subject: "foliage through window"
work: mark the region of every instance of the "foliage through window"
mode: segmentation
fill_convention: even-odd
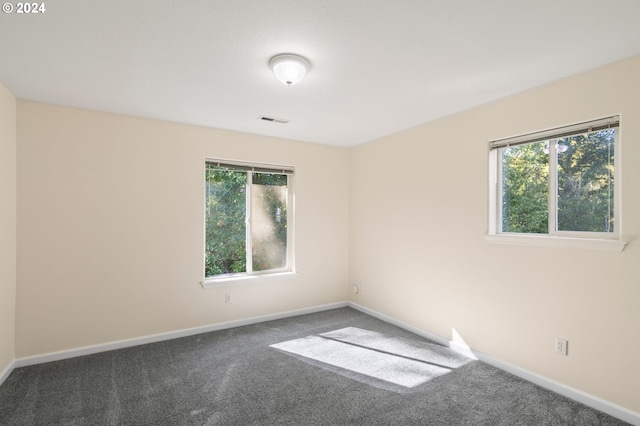
[[[542,234],[612,238],[618,234],[615,167],[619,124],[618,116],[601,120],[510,139],[491,142],[493,159],[496,163],[495,215],[497,233]]]
[[[206,186],[205,203],[206,207],[205,222],[205,278],[290,271],[292,267],[292,234],[291,230],[292,218],[292,191],[293,169],[221,163],[207,160],[205,167],[205,182]]]

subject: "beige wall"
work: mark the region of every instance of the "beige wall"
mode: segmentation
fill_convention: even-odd
[[[16,101],[13,95],[0,84],[0,374],[11,364],[14,358],[15,306],[16,282]]]
[[[351,300],[451,340],[454,329],[472,348],[640,413],[640,262],[640,108],[640,57],[636,57],[576,76],[357,147],[351,151],[350,246],[350,281],[362,281],[363,290]],[[631,242],[622,253],[553,248],[488,245],[483,237],[487,229],[488,141],[603,117],[621,113],[622,175],[618,188],[622,188],[623,237]],[[553,352],[555,336],[569,339],[569,356],[564,357]]]
[[[16,358],[154,334],[321,305],[347,300],[348,256],[348,150],[231,132],[129,117],[18,100],[18,277],[16,333]],[[294,278],[252,280],[224,288],[204,289],[199,285],[203,271],[204,157],[293,165],[296,169],[296,257],[298,273]],[[224,304],[224,293],[233,293],[233,303]]]

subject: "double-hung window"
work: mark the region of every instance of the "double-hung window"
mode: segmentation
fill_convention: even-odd
[[[293,271],[293,186],[294,168],[286,167],[207,160],[205,164],[205,254],[204,277],[207,282]]]
[[[619,116],[603,119],[521,136],[490,142],[490,208],[489,239],[493,242],[512,242],[525,243],[544,240],[544,238],[525,238],[534,236],[543,237],[558,237],[552,245],[563,239],[572,240],[574,247],[585,241],[601,240],[600,249],[622,250],[624,243],[619,242],[620,232],[620,221],[619,166]]]

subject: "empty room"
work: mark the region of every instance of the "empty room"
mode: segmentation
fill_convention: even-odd
[[[32,3],[4,2],[0,24],[0,425],[640,425],[640,74],[640,2],[635,0],[525,1],[260,1],[55,0]]]

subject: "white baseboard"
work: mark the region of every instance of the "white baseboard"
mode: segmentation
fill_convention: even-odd
[[[577,389],[571,387],[538,374],[508,363],[485,354],[474,351],[478,359],[500,369],[508,372],[523,379],[545,388],[595,409],[627,422],[633,425],[640,426],[640,414],[628,409]]]
[[[65,350],[27,357],[19,358],[14,361],[12,366],[16,368],[66,359],[103,352],[140,345],[179,338],[204,333],[280,319],[329,310],[348,306],[347,302],[336,303],[295,310],[238,320],[198,327],[151,335],[135,338]]]
[[[14,359],[0,374],[0,387],[9,376],[15,367],[15,361]]]
[[[628,409],[595,396],[563,384],[538,374],[466,347],[458,343],[418,328],[376,311],[353,302],[348,302],[348,306],[381,320],[448,347],[510,373],[516,376],[552,391],[636,426],[640,426],[640,413]]]
[[[232,321],[205,326],[146,336],[102,344],[89,346],[16,359],[4,369],[0,375],[0,386],[15,368],[76,357],[129,347],[231,328],[339,308],[348,306],[376,318],[453,349],[466,355],[479,360],[531,382],[636,426],[640,426],[640,413],[638,413],[532,372],[454,342],[353,302],[340,302],[331,304]]]
[[[352,308],[391,324],[425,338],[435,342],[444,346],[449,346],[449,340],[437,335],[418,328],[376,311],[353,302],[349,302],[348,305]]]

